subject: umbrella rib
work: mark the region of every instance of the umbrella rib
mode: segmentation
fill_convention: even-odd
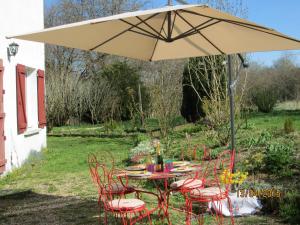
[[[181,9],[181,11],[196,15],[219,20],[223,22],[225,22],[239,26],[254,30],[268,34],[282,38],[289,40],[294,41],[299,43],[300,41],[300,40],[295,39],[293,38],[278,34],[271,33],[270,31],[274,31],[276,31],[275,30],[265,27],[258,25],[251,24],[243,22],[231,20],[219,18],[214,17],[205,15],[187,10]],[[267,31],[268,29],[269,31]],[[264,30],[261,30],[262,29]]]
[[[189,33],[189,34],[184,35],[184,37],[183,38],[194,35],[198,33],[198,31],[200,31],[208,27],[210,27],[221,22],[222,21],[215,21],[215,22],[200,28],[198,28],[198,29],[194,31]]]
[[[158,39],[164,41],[166,40],[162,38],[157,36],[152,35],[137,31],[133,30],[130,30],[130,32],[136,33],[140,35],[141,35],[154,39]]]
[[[157,39],[155,43],[155,44],[152,54],[151,53],[150,61],[152,61],[152,59],[156,50],[157,45],[159,40]],[[163,30],[163,28],[167,18],[167,14],[166,14],[161,27],[160,32],[160,34]]]
[[[166,38],[167,38],[167,34],[164,28],[162,28],[163,33],[164,31],[165,37]]]
[[[294,41],[300,43],[300,40],[295,39],[284,35],[273,33],[272,33],[268,31],[258,29],[254,27],[252,27],[245,25],[234,22],[227,22],[238,26],[239,26],[243,27],[257,31],[268,34],[279,37],[285,39],[292,41]]]
[[[147,26],[159,36],[162,38],[164,38],[159,32],[146,22],[143,20],[138,16],[135,18],[137,18]]]
[[[227,19],[220,18],[206,15],[199,13],[183,9],[180,9],[180,11],[192,14],[199,16],[200,16],[213,19],[219,20],[221,21],[230,23],[230,22],[246,25],[253,27],[269,30],[273,30],[268,28],[258,25],[246,23],[244,22],[238,21]]]
[[[129,31],[138,33],[144,35],[149,36],[155,39],[157,38],[160,39],[164,39],[162,38],[161,37],[154,34],[148,31],[143,28],[139,27],[138,26],[131,23],[125,20],[121,19],[119,20],[121,21],[132,26],[132,28],[136,28],[144,32],[146,33],[144,33],[135,31],[132,29],[129,30]],[[144,22],[142,21],[141,21],[142,23]],[[146,35],[147,34],[149,35]]]
[[[175,12],[176,13],[177,13],[179,17],[191,27],[194,28],[195,32],[197,32],[199,34],[208,42],[216,49],[222,54],[223,54],[225,53],[212,42],[203,34],[202,34],[200,30],[195,29],[195,27],[181,15],[179,13]]]
[[[173,23],[171,29],[171,33],[172,35],[173,31],[174,28],[177,15],[176,12],[173,20]]]
[[[180,34],[172,39],[175,40],[182,38],[186,38],[185,37],[193,35],[197,33],[195,30],[201,30],[208,27],[220,22],[221,21],[217,21],[213,23],[203,27],[202,26],[214,20],[215,19],[210,19],[208,20],[185,32]]]
[[[92,51],[111,41],[120,36],[129,31],[133,28],[135,27],[133,26],[131,26],[131,27],[124,30],[113,36],[105,41],[90,49],[88,50]],[[158,15],[160,13],[155,13],[157,14],[154,14],[145,19],[145,21],[146,21]],[[143,22],[140,22],[135,25],[136,26],[137,26]]]

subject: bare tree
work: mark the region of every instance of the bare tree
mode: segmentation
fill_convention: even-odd
[[[176,116],[180,115],[180,110],[182,95],[182,75],[184,64],[184,60],[175,60],[171,61],[165,61],[149,63],[147,65],[144,69],[148,72],[148,76],[146,72],[144,75],[145,83],[149,86],[151,99],[151,116],[158,118],[160,127],[161,133],[163,137],[167,136],[170,130],[172,129],[174,120]]]
[[[199,60],[190,60],[187,66],[190,79],[188,84],[194,91],[199,99],[202,103],[204,112],[208,120],[211,127],[215,130],[219,141],[220,139],[220,144],[226,144],[230,137],[229,118],[230,120],[229,101],[227,79],[227,66],[222,62],[226,62],[226,56],[206,56],[208,57],[203,57]],[[233,14],[245,17],[247,11],[243,0],[237,0],[234,2],[227,0],[205,0],[200,3],[205,3],[215,8],[232,13]],[[245,83],[247,79],[247,76],[243,76],[244,79],[239,79],[239,77],[235,76],[235,82],[234,87],[236,87],[239,82],[239,95],[235,97],[235,115],[238,117],[244,94]],[[237,57],[234,57],[233,62],[233,71],[236,76],[238,73],[240,64]],[[244,82],[244,86],[240,84]],[[201,88],[201,94],[199,91]]]
[[[109,87],[108,83],[103,80],[96,82],[97,88],[91,79],[97,76],[104,65],[116,58],[105,54],[84,51],[57,46],[46,45],[46,63],[47,113],[49,125],[63,125],[71,118],[76,117],[79,121],[84,114],[89,114],[92,121],[100,121],[101,116],[105,117],[115,115],[119,105],[118,99],[114,92]],[[135,10],[143,6],[143,1],[139,0],[61,0],[46,10],[45,23],[45,27],[50,27],[109,15]]]

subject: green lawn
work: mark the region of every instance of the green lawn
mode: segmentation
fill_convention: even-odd
[[[18,224],[22,225],[37,224],[98,224],[97,201],[97,192],[90,179],[87,162],[86,162],[88,154],[92,152],[103,156],[107,163],[112,162],[106,152],[112,153],[115,159],[118,167],[124,166],[130,149],[135,145],[136,139],[132,137],[120,138],[110,138],[48,137],[48,148],[44,150],[41,154],[36,154],[31,157],[25,165],[9,174],[0,180],[0,224]],[[241,130],[241,134],[246,140],[250,133],[254,133],[258,130],[271,129],[282,129],[285,118],[289,117],[293,119],[295,127],[299,132],[300,126],[299,111],[275,112],[271,114],[255,114],[249,119],[249,123],[254,127],[248,130]],[[249,216],[251,217],[236,218],[236,224],[281,224],[276,217],[258,216]],[[185,131],[196,128],[190,125],[184,125],[177,128],[173,141],[173,146],[177,145],[184,140]],[[184,224],[184,217],[175,212],[171,212],[174,224]],[[193,134],[194,141],[203,142],[207,141],[203,132],[200,131]],[[174,196],[171,202],[176,203],[183,199],[178,196]],[[153,199],[145,198],[152,205]],[[89,129],[92,127],[86,126],[79,129]],[[213,222],[208,222],[208,224],[213,224]],[[209,217],[208,221],[212,221]]]
[[[275,111],[271,113],[254,113],[250,115],[249,122],[253,124],[256,128],[261,129],[283,129],[285,120],[289,118],[290,119],[292,120],[294,124],[294,128],[299,131],[300,131],[300,110],[286,110],[284,111]]]

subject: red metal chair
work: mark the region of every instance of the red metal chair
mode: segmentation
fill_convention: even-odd
[[[97,188],[99,187],[98,184],[99,175],[97,169],[97,168],[100,165],[104,166],[106,169],[102,171],[104,173],[100,175],[102,180],[103,180],[103,183],[108,183],[108,178],[109,176],[107,167],[103,163],[99,163],[99,162],[95,154],[89,154],[88,158],[88,162],[91,176],[93,181]],[[129,194],[135,192],[135,191],[134,187],[130,186],[128,186],[125,188],[121,183],[116,181],[112,186],[112,193],[115,195]],[[114,160],[112,157],[112,163],[111,170],[114,171],[115,163],[114,164]]]
[[[196,166],[196,171],[187,177],[185,177],[185,178],[172,183],[170,186],[172,191],[178,191],[182,193],[186,193],[189,192],[194,189],[203,187],[204,183],[204,180],[203,180],[205,176],[203,174],[204,171],[200,168],[203,166],[204,159],[205,161],[207,157],[207,149],[204,145],[203,147],[203,155],[201,159],[200,159],[199,166]],[[197,157],[197,150],[199,149],[199,145],[195,145],[193,151],[193,160],[198,160]]]
[[[186,213],[187,217],[186,216],[186,220],[189,220],[190,215],[189,211],[185,211],[189,208],[189,203],[187,194],[193,190],[196,189],[200,189],[204,187],[205,170],[202,169],[204,163],[206,159],[207,161],[207,149],[205,145],[203,145],[203,154],[200,158],[199,156],[199,146],[201,145],[195,145],[191,153],[192,153],[192,158],[194,161],[194,163],[200,164],[196,166],[196,171],[183,179],[181,179],[170,184],[170,192],[174,193],[175,192],[179,192],[184,196],[185,200],[185,205],[184,210],[172,207],[175,210]],[[183,155],[182,153],[182,160],[184,160]]]
[[[130,198],[126,199],[124,195],[128,194],[130,189],[128,185],[128,180],[126,174],[122,174],[122,180],[115,175],[121,172],[114,169],[109,170],[106,166],[95,161],[95,156],[91,155],[89,158],[90,166],[91,175],[94,182],[97,184],[99,196],[98,201],[101,215],[101,207],[105,208],[104,209],[104,223],[108,225],[108,213],[112,214],[116,220],[121,219],[124,225],[132,225],[146,217],[147,217],[150,224],[152,224],[150,216],[151,212],[152,213],[159,208],[157,207],[149,211],[146,207],[146,203],[138,198]],[[134,190],[137,194],[137,196],[140,196],[140,193],[150,194],[154,195],[152,193],[140,190]],[[158,199],[159,200],[158,196],[155,195]]]
[[[99,163],[98,159],[97,159],[96,155],[92,153],[88,155],[88,162],[90,173],[92,180],[96,187],[98,192],[98,196],[99,216],[99,220],[101,224],[101,213],[102,209],[101,200],[101,192],[103,192],[103,191],[99,186],[99,180],[102,180],[103,183],[107,183],[108,185],[108,180],[109,174],[107,169],[102,169],[102,173],[103,174],[99,175],[98,170],[99,166],[105,168],[106,168],[104,164]],[[134,188],[130,186],[126,187],[125,187],[120,183],[122,182],[117,182],[113,184],[110,188],[108,187],[105,188],[104,191],[107,189],[112,189],[112,194],[116,196],[124,195],[125,196],[128,194],[135,192]],[[114,160],[112,160],[112,170],[114,167]]]
[[[215,213],[214,213],[216,220],[218,224],[223,224],[222,207],[221,201],[227,199],[228,203],[229,210],[231,215],[231,224],[234,224],[232,205],[229,197],[229,193],[231,185],[228,183],[222,184],[220,181],[220,173],[226,169],[228,172],[232,173],[234,158],[234,151],[226,150],[221,153],[216,160],[212,160],[208,164],[206,169],[204,182],[205,188],[199,188],[191,190],[187,195],[187,208],[188,214],[186,224],[191,224],[191,218],[193,203],[200,203],[207,204],[210,202],[212,203]],[[204,224],[204,219],[203,212],[201,212],[198,218],[199,220],[199,224]],[[213,177],[210,173],[212,167],[213,169]]]

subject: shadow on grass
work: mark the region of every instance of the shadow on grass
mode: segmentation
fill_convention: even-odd
[[[87,225],[92,224],[99,224],[97,201],[93,200],[81,199],[77,197],[67,197],[39,194],[35,193],[30,190],[17,192],[8,195],[0,196],[0,224],[29,225],[37,225],[41,224],[45,225],[49,224],[53,225],[60,224],[58,225],[71,224],[83,224]]]
[[[11,225],[72,225],[86,225],[99,224],[98,208],[96,200],[83,199],[76,197],[69,196],[69,197],[50,195],[40,194],[33,192],[30,190],[1,190],[0,192],[0,224]],[[282,224],[273,219],[275,218],[254,216],[253,217],[235,218],[236,222],[241,225],[256,224],[275,224],[273,225]],[[185,215],[172,210],[171,214],[172,224],[181,225],[185,224]],[[160,223],[158,218],[155,214],[151,216],[154,225],[166,225],[166,220],[164,223]],[[211,216],[205,215],[207,224],[215,224]],[[121,224],[119,220],[117,221],[109,217],[109,224]],[[225,218],[225,224],[229,224],[229,218]],[[143,220],[143,223],[137,223],[140,224],[149,224],[148,221]],[[12,194],[1,195],[6,192],[15,192]],[[197,224],[197,220],[192,220],[192,225]]]
[[[99,217],[99,210],[96,200],[82,199],[78,197],[72,196],[67,197],[63,196],[48,195],[35,193],[30,190],[1,190],[0,195],[0,224],[11,225],[72,225],[76,224],[85,225],[100,224]],[[121,224],[120,219],[113,218],[112,215],[108,215],[108,224]],[[148,220],[144,219],[138,224],[148,224]],[[152,220],[157,220],[157,215],[152,215]],[[103,224],[103,215],[101,215],[101,224]],[[3,195],[3,193],[13,193],[14,194],[9,194]]]

